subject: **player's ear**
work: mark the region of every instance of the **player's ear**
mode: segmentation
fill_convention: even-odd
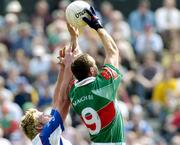
[[[89,75],[91,76],[95,76],[96,75],[96,71],[95,71],[94,67],[90,67]]]
[[[43,127],[43,125],[39,123],[40,124],[37,124],[35,128],[38,130],[41,130]]]

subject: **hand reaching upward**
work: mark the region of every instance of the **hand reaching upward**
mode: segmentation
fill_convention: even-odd
[[[67,22],[67,27],[69,32],[71,36],[71,39],[77,38],[79,35],[79,30],[75,27],[74,27],[68,23]]]

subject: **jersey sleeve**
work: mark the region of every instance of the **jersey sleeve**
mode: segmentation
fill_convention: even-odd
[[[116,95],[116,93],[122,78],[122,74],[120,73],[119,69],[115,68],[113,65],[109,64],[105,64],[96,78],[97,82],[96,80],[99,90],[97,90],[105,93],[101,93],[105,95],[102,95],[109,99],[112,100],[114,100]]]
[[[46,124],[44,126],[40,134],[41,141],[42,141],[46,142],[52,133],[59,127],[60,127],[62,133],[63,130],[64,132],[64,127],[62,119],[58,111],[54,109],[52,109],[51,113],[52,117],[50,121]]]
[[[100,78],[105,81],[110,83],[113,82],[120,82],[122,78],[122,74],[121,74],[119,69],[115,68],[113,65],[109,64],[105,64],[101,70],[100,71],[99,78]]]
[[[109,64],[105,64],[102,69],[101,68],[100,75],[106,80],[115,80],[122,77],[122,74],[121,74],[119,69],[115,68],[113,65]]]

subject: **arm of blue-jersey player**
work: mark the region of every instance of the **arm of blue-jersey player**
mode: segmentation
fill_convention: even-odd
[[[65,67],[62,63],[59,63],[61,67],[60,68],[57,79],[54,92],[53,99],[53,108],[57,108],[56,109],[58,108],[58,103],[60,92],[61,85],[63,80],[64,71]]]
[[[67,89],[69,85],[70,80],[72,80],[73,75],[71,71],[71,66],[73,59],[72,46],[70,45],[69,47],[65,49],[65,56],[63,60],[64,66],[64,73],[62,83],[60,89],[60,93],[58,103],[59,107],[58,105],[58,110],[60,113],[63,121],[64,121],[68,113],[70,104],[70,101],[67,95]]]
[[[64,121],[67,115],[67,113],[69,109],[70,101],[67,99],[66,94],[64,91],[66,90],[66,86],[67,82],[66,81],[67,79],[68,82],[68,78],[67,76],[68,74],[68,70],[69,68],[66,64],[66,67],[64,63],[66,60],[67,54],[66,54],[68,50],[67,46],[66,48],[65,46],[65,58],[64,58],[60,56],[58,57],[60,61],[59,63],[61,67],[60,68],[58,75],[56,84],[53,98],[53,108],[57,109],[58,111],[61,115],[63,121]],[[64,78],[67,78],[65,81],[65,79]]]

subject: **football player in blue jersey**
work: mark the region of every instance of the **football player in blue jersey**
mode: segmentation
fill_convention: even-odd
[[[66,94],[66,92],[69,82],[72,78],[72,74],[69,74],[69,69],[71,69],[71,64],[72,60],[69,59],[73,58],[68,55],[73,55],[72,52],[72,48],[71,46],[67,48],[66,47],[64,54],[65,52],[65,55],[62,61],[60,70],[58,76],[53,98],[53,108],[50,115],[46,115],[42,112],[41,112],[36,109],[30,109],[26,112],[21,121],[21,128],[28,138],[32,140],[33,145],[71,145],[71,143],[67,140],[63,138],[61,134],[64,130],[64,128],[63,123],[66,117],[69,110],[70,101],[69,100]],[[67,79],[62,79],[65,78]]]

